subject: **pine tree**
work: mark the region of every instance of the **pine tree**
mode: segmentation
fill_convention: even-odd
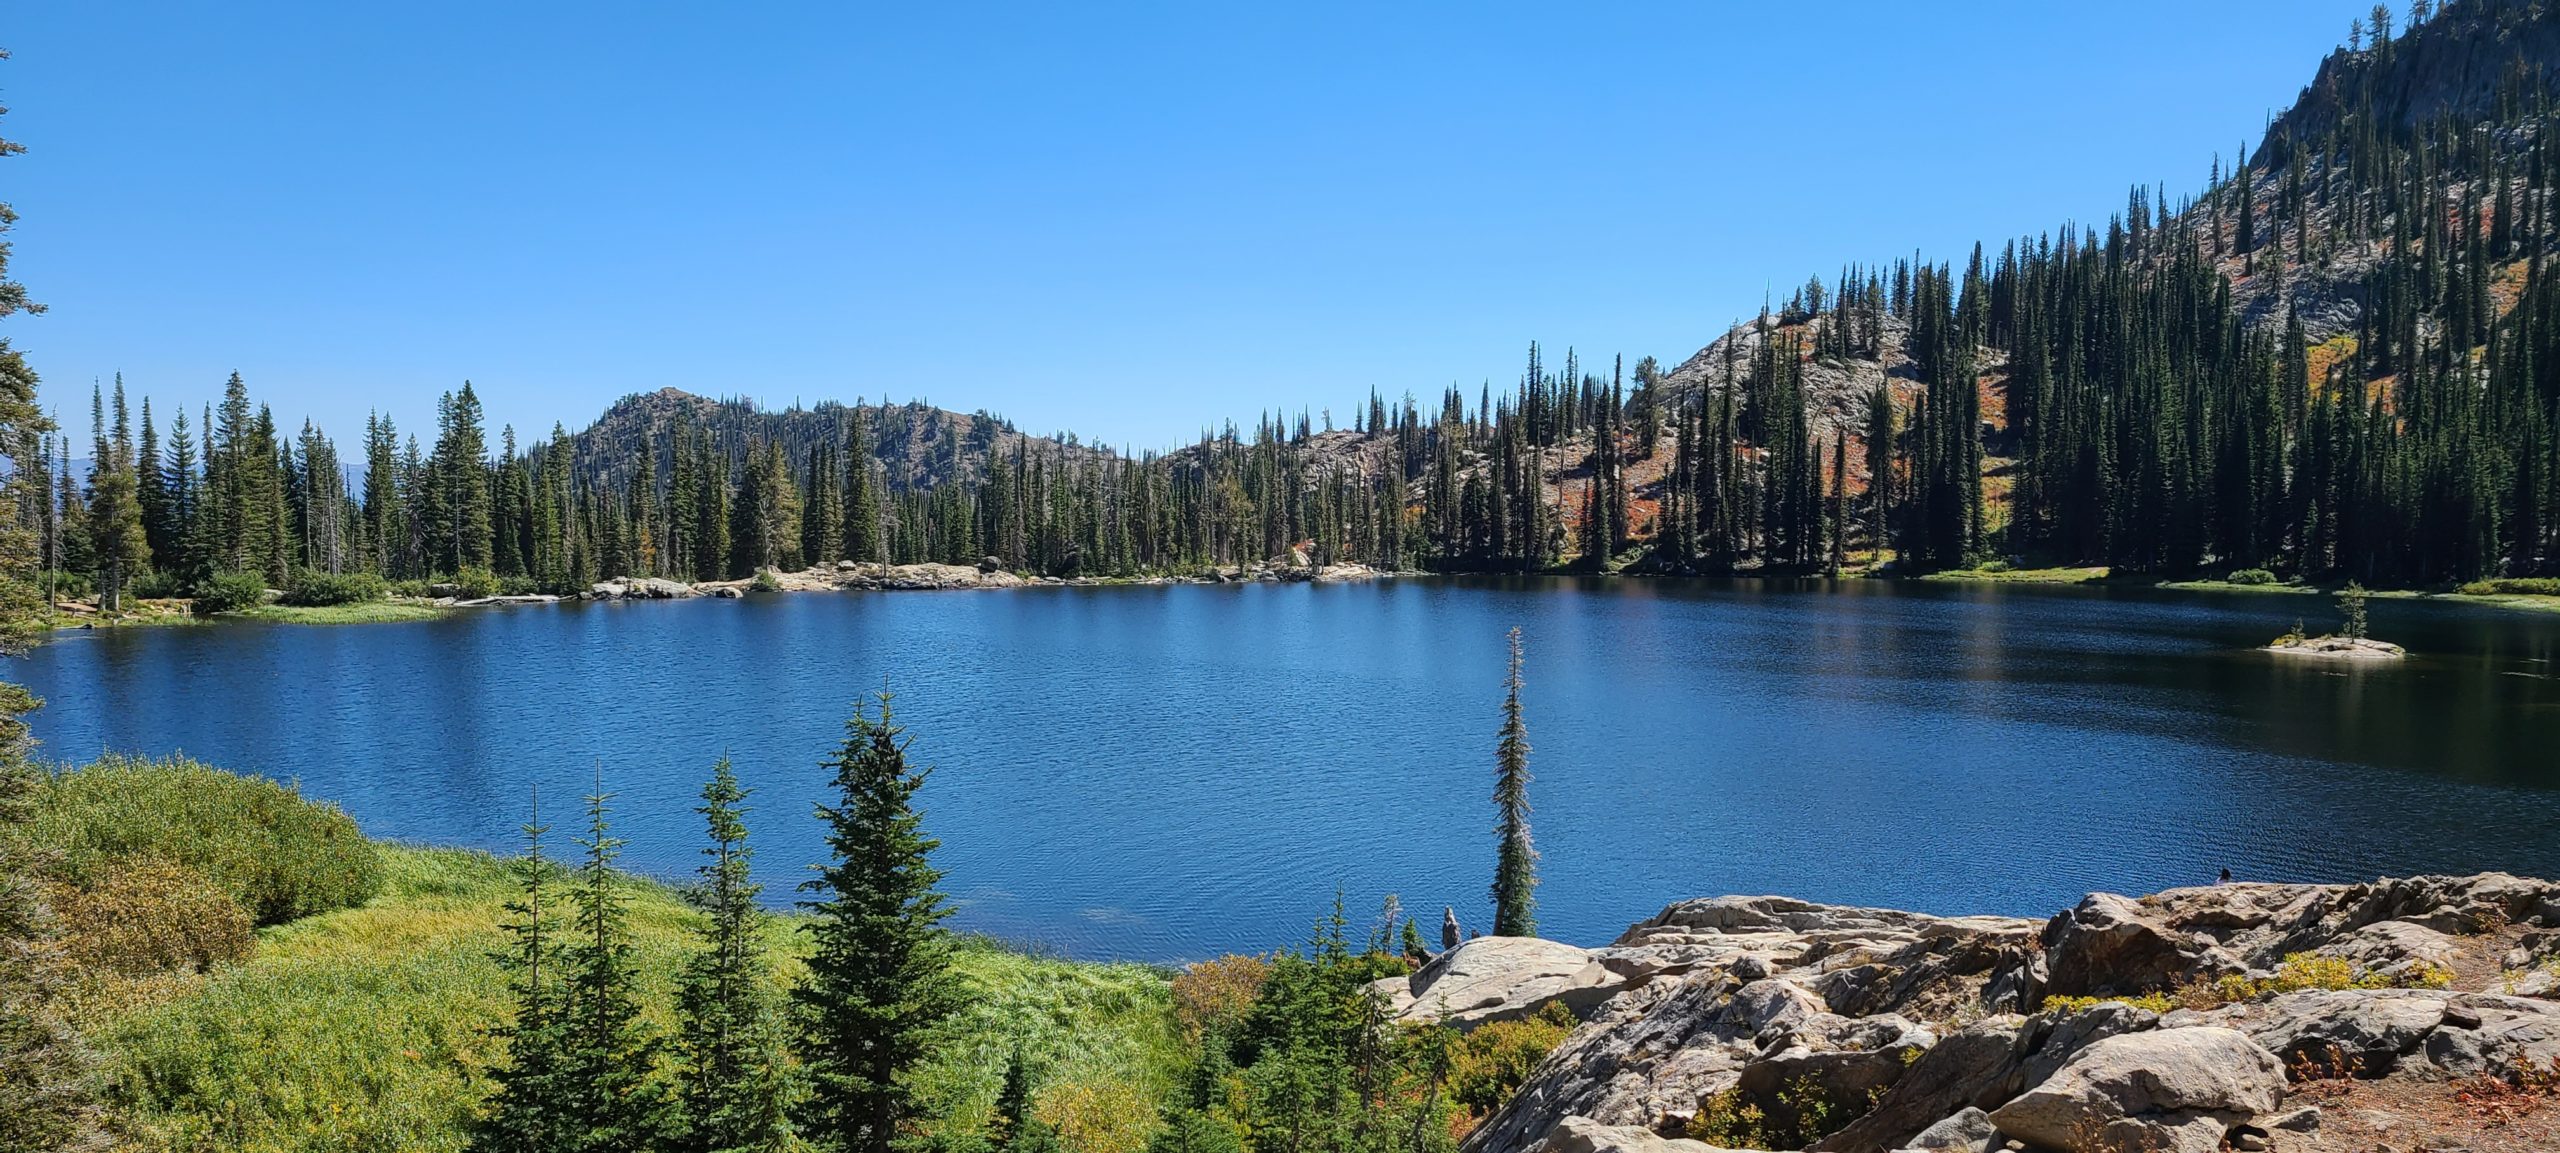
[[[32,819],[31,803],[40,776],[28,757],[31,741],[24,717],[41,703],[19,685],[0,683],[0,1148],[36,1153],[64,1153],[105,1147],[106,1137],[88,1087],[89,1056],[78,1032],[62,1015],[58,997],[62,970],[35,852],[20,828]],[[0,653],[19,653],[44,639],[51,625],[49,606],[37,582],[45,559],[41,522],[52,504],[51,475],[42,446],[53,427],[36,404],[37,376],[5,337],[0,337],[0,464],[0,586]],[[42,310],[8,274],[7,234],[17,215],[0,202],[0,318]],[[0,138],[0,159],[21,153],[22,145]]]
[[[369,413],[366,432],[363,516],[376,570],[388,576],[406,576],[400,563],[407,529],[401,508],[397,432],[390,417]]]
[[[1015,1051],[1009,1059],[990,1124],[989,1145],[996,1153],[1061,1153],[1062,1147],[1056,1128],[1037,1119],[1033,1112],[1033,1084],[1028,1064],[1021,1052]]]
[[[597,791],[587,797],[588,833],[578,840],[586,854],[570,890],[574,916],[559,953],[561,974],[559,1075],[565,1116],[558,1149],[580,1153],[611,1153],[646,1148],[662,1136],[667,1118],[664,1092],[652,1076],[659,1045],[642,1016],[627,919],[625,879],[615,868],[622,842],[609,834],[609,794],[603,793],[600,769]]]
[[[907,764],[908,741],[892,719],[889,693],[882,692],[877,720],[857,708],[838,754],[829,760],[838,804],[818,807],[833,858],[803,890],[821,896],[801,903],[812,914],[807,928],[815,940],[808,981],[795,992],[805,1020],[800,1053],[811,1074],[812,1090],[798,1117],[801,1133],[834,1153],[886,1153],[910,1144],[903,1129],[917,1109],[907,1076],[924,1059],[933,1029],[959,1006],[938,872],[928,858],[939,843],[924,833],[912,800],[928,774]]]
[[[701,808],[711,841],[698,900],[707,918],[700,952],[688,964],[678,983],[676,1054],[683,1132],[677,1146],[689,1153],[765,1153],[792,1147],[792,1130],[787,1116],[799,1096],[781,1035],[782,1016],[770,988],[770,967],[760,940],[766,918],[756,902],[762,886],[750,881],[751,856],[744,819],[747,791],[739,785],[728,757],[722,757],[703,791]]]
[[[1528,820],[1528,744],[1521,702],[1523,651],[1521,632],[1516,626],[1508,633],[1509,659],[1504,716],[1497,747],[1497,776],[1494,798],[1500,815],[1497,827],[1497,861],[1491,893],[1495,909],[1493,935],[1529,937],[1535,934],[1536,852],[1532,844]]]
[[[861,408],[857,406],[852,415],[846,452],[845,551],[847,558],[865,562],[879,562],[887,559],[882,520],[882,507],[874,474],[877,467],[866,419]]]
[[[432,458],[437,530],[435,562],[450,572],[491,569],[493,561],[492,498],[482,406],[470,381],[465,381],[458,393],[451,394],[444,400],[439,439]]]
[[[93,387],[93,423],[97,424],[89,481],[87,524],[90,535],[89,559],[96,566],[99,607],[105,613],[121,612],[125,584],[149,565],[150,555],[132,457],[134,450],[128,428],[120,418],[111,434],[99,409],[97,390]],[[117,407],[120,417],[123,407],[120,381]]]
[[[165,460],[142,461],[142,467],[159,470],[167,495],[167,519],[161,530],[165,534],[166,546],[154,543],[154,555],[162,571],[172,573],[190,586],[205,574],[207,559],[202,552],[199,522],[203,516],[204,491],[198,468],[197,442],[183,405],[175,416]]]
[[[2351,580],[2336,598],[2342,621],[2341,634],[2350,639],[2362,640],[2368,634],[2367,609],[2368,594],[2361,584]]]
[[[472,1130],[469,1147],[475,1153],[549,1153],[571,1142],[568,1093],[562,1067],[566,1036],[560,1005],[558,951],[543,903],[544,887],[552,866],[543,857],[538,788],[524,829],[527,854],[509,866],[518,884],[518,895],[506,903],[509,947],[493,956],[506,971],[515,1010],[510,1022],[493,1033],[506,1043],[505,1061],[490,1073],[497,1087]]]

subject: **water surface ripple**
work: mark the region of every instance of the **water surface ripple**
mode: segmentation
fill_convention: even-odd
[[[698,862],[697,789],[713,758],[728,752],[752,788],[760,876],[783,901],[821,850],[812,805],[851,702],[888,684],[934,775],[921,796],[963,927],[1085,955],[1170,960],[1294,942],[1342,890],[1358,923],[1392,890],[1434,928],[1441,905],[1482,926],[1491,861],[1490,772],[1507,627],[1526,632],[1542,932],[1596,945],[1674,898],[1744,891],[1947,912],[2049,914],[2092,888],[2139,892],[2213,877],[2340,880],[2425,871],[2560,872],[2560,617],[2376,601],[2374,631],[2421,654],[2400,667],[2340,669],[2249,652],[2301,616],[2319,632],[2330,612],[2320,599],[1887,582],[1400,580],[1370,585],[1049,589],[986,593],[850,593],[484,610],[421,623],[332,628],[245,624],[67,634],[11,668],[49,702],[34,722],[48,757],[78,761],[103,749],[171,753],[300,782],[385,838],[510,849],[535,782],[559,836],[601,764],[633,868],[679,878]]]

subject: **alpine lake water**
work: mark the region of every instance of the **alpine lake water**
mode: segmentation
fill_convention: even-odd
[[[2301,618],[2322,632],[2334,614],[2324,597],[1937,583],[1539,578],[780,595],[481,609],[416,623],[331,627],[246,623],[65,633],[6,670],[48,701],[33,722],[47,758],[78,763],[103,750],[169,754],[286,780],[345,808],[374,837],[515,851],[535,785],[560,850],[600,769],[630,868],[682,882],[702,860],[697,791],[723,753],[754,792],[750,822],[768,902],[786,903],[824,849],[813,812],[852,703],[888,687],[931,777],[919,796],[959,927],[1077,956],[1169,961],[1295,944],[1341,894],[1356,933],[1393,892],[1435,941],[1443,905],[1482,929],[1493,854],[1492,766],[1507,628],[1524,630],[1542,935],[1597,945],[1677,898],[1751,892],[1940,912],[2053,913],[2092,889],[2137,893],[2215,878],[2340,880],[2489,869],[2560,876],[2560,615],[2379,599],[2371,631],[2411,649],[2405,662],[2343,666],[2253,651]]]

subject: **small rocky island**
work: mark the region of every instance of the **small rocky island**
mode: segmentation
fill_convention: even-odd
[[[1934,916],[1761,896],[1678,902],[1601,949],[1498,936],[1464,941],[1406,978],[1381,982],[1390,1010],[1406,1019],[1440,1015],[1461,1028],[1561,1010],[1580,1022],[1501,1109],[1466,1136],[1461,1153],[1709,1153],[1713,1150],[1940,1151],[2063,1153],[2467,1150],[2484,1153],[2559,1149],[2560,1076],[2560,884],[2490,873],[2341,885],[2222,883],[2134,898],[2098,893],[2048,920]]]
[[[2373,639],[2367,635],[2366,600],[2369,594],[2358,584],[2351,582],[2336,598],[2343,623],[2338,633],[2314,637],[2306,636],[2299,620],[2290,632],[2265,646],[2262,651],[2292,656],[2351,661],[2390,661],[2404,658],[2407,651],[2398,645]]]
[[[2370,639],[2330,635],[2318,637],[2287,636],[2269,644],[2264,651],[2288,655],[2349,660],[2396,660],[2406,657],[2406,651],[2399,645]]]

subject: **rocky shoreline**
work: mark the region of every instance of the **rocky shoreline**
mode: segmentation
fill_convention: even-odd
[[[594,584],[584,596],[596,600],[678,599],[701,596],[736,598],[756,590],[786,592],[867,590],[942,591],[1039,587],[1076,587],[1297,582],[1335,583],[1370,580],[1399,575],[1358,564],[1318,565],[1298,557],[1247,566],[1228,566],[1197,575],[1116,578],[1025,576],[1009,571],[991,558],[977,566],[930,563],[901,565],[849,561],[788,573],[768,570],[754,579],[686,583],[656,578],[619,578]]]
[[[2467,1149],[2477,1153],[2560,1148],[2560,967],[2560,884],[2488,873],[2344,885],[2222,884],[2132,898],[2098,893],[2049,920],[1935,916],[1760,896],[1678,902],[1598,950],[1516,937],[1467,940],[1380,989],[1397,1015],[1473,1027],[1562,1005],[1581,1022],[1502,1109],[1467,1136],[1461,1153],[1707,1153],[1718,1148],[2078,1153]],[[2501,1095],[2552,1105],[2485,1114],[2471,1103]]]

